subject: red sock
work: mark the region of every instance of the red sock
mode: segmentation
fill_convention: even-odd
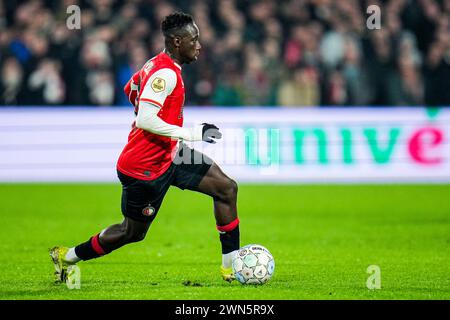
[[[240,244],[239,219],[237,218],[230,223],[226,225],[220,226],[216,226],[220,234],[220,239],[222,246],[222,254],[226,254],[231,252],[240,248]]]

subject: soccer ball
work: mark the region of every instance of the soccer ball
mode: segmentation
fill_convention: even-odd
[[[264,246],[256,244],[250,244],[239,249],[235,256],[233,257],[232,264],[233,273],[238,281],[243,284],[253,284],[257,285],[266,283],[273,275],[275,267],[274,259],[272,255]]]

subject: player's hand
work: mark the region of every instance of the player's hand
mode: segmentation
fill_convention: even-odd
[[[203,127],[202,128],[202,140],[209,143],[216,143],[216,141],[212,139],[221,139],[222,137],[222,133],[220,132],[218,127],[212,124],[204,123],[202,123]]]

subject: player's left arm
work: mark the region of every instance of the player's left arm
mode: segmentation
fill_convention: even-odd
[[[215,143],[214,139],[221,139],[221,134],[216,126],[204,123],[190,128],[185,128],[175,125],[170,124],[166,122],[157,115],[163,106],[166,99],[172,92],[176,86],[177,82],[177,77],[174,71],[168,68],[163,68],[152,74],[144,88],[139,98],[139,105],[136,120],[136,127],[155,134],[181,140],[194,141],[205,141],[211,143]]]
[[[197,125],[192,128],[185,128],[178,126],[169,124],[163,120],[158,115],[159,107],[148,102],[141,101],[139,104],[138,114],[136,118],[136,127],[155,134],[181,140],[192,141],[204,141],[210,143],[216,143],[215,139],[220,139],[222,135],[218,128],[214,125],[205,123]]]

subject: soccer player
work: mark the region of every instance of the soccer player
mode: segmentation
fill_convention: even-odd
[[[183,189],[193,190],[211,196],[214,203],[214,213],[222,250],[222,261],[220,272],[223,279],[230,282],[234,279],[231,267],[232,256],[239,247],[239,222],[236,205],[237,195],[237,183],[223,173],[217,164],[207,156],[186,146],[182,141],[202,141],[213,143],[222,136],[216,125],[204,123],[190,128],[183,128],[183,108],[185,93],[182,75],[182,65],[196,61],[200,53],[199,30],[191,15],[180,12],[176,12],[164,17],[161,27],[165,40],[165,49],[146,63],[130,80],[124,89],[135,109],[136,118],[133,124],[128,140],[117,162],[117,173],[122,185],[122,199],[121,207],[124,220],[120,223],[108,227],[85,242],[71,248],[59,246],[51,249],[50,254],[55,267],[56,282],[70,281],[71,274],[68,274],[68,267],[79,262],[101,257],[127,244],[143,240],[162,203],[164,196],[171,185]]]

